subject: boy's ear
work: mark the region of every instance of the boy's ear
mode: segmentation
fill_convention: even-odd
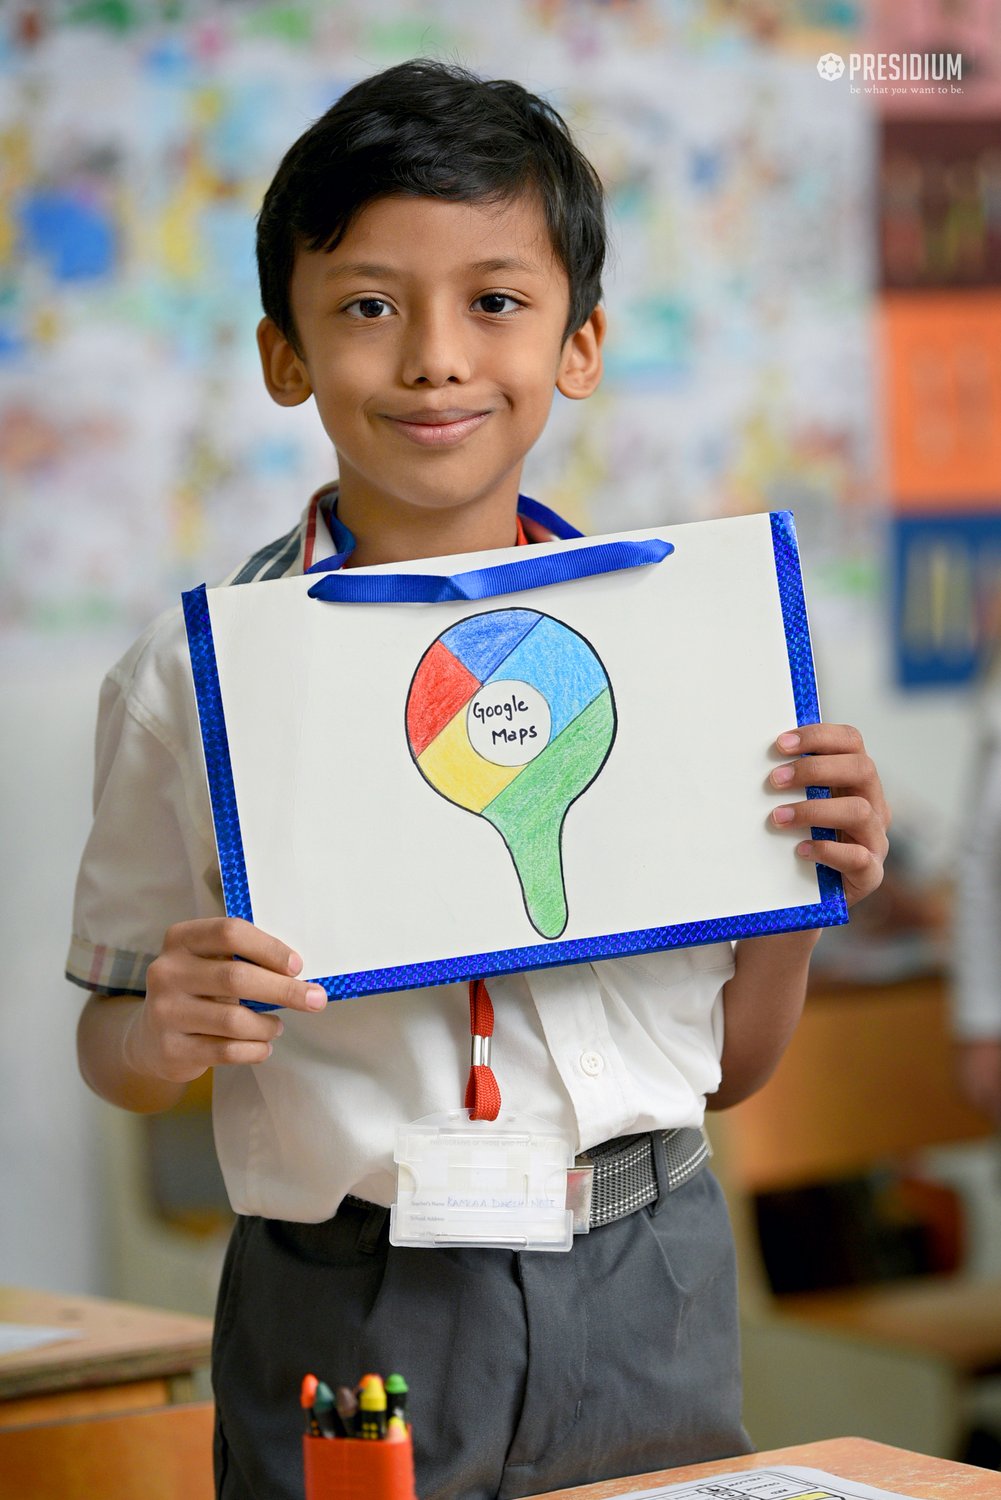
[[[556,383],[557,389],[569,399],[582,399],[590,396],[599,384],[603,369],[601,348],[605,334],[607,321],[604,310],[599,304],[581,327],[567,339],[562,351]]]
[[[312,386],[304,363],[277,325],[268,317],[264,317],[257,327],[257,341],[265,384],[273,400],[280,405],[289,407],[301,404],[312,394]]]

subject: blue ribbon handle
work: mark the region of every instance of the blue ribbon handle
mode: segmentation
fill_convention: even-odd
[[[519,494],[517,510],[521,517],[541,525],[557,538],[562,540],[581,539],[584,535],[556,512],[533,498]]]
[[[325,573],[308,591],[310,597],[328,602],[363,603],[433,603],[482,599],[576,580],[585,577],[658,563],[674,551],[673,545],[658,538],[645,541],[615,541],[543,555],[526,556],[513,561],[455,575],[395,574],[364,574],[340,571]]]

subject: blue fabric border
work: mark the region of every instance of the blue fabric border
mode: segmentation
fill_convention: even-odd
[[[838,920],[822,902],[808,905],[671,926],[519,948],[316,979],[332,1000],[336,1000],[473,979],[665,950],[697,946],[767,934],[835,925]]]
[[[205,759],[226,910],[228,915],[253,921],[253,916],[222,700],[205,584],[181,595]]]
[[[790,511],[770,512],[770,518],[777,579],[793,691],[797,726],[819,722],[821,717],[794,519]],[[841,874],[820,864],[817,868],[822,920],[813,925],[824,926],[843,925],[849,921]],[[834,840],[837,834],[831,829],[813,827],[810,832],[814,840]],[[831,794],[827,787],[807,787],[807,799],[828,799]]]
[[[849,919],[840,875],[826,866],[818,866],[819,903],[663,927],[524,947],[312,979],[323,987],[331,1001],[675,948],[696,946],[760,935],[844,924]],[[253,920],[206,590],[203,585],[182,595],[227,914]],[[789,511],[770,513],[777,580],[798,725],[820,720],[811,646],[793,516]],[[809,798],[830,797],[828,788],[807,788]],[[814,828],[814,839],[833,839],[834,831]],[[262,1011],[277,1008],[243,1001]]]

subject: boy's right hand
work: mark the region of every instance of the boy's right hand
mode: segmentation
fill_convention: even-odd
[[[166,933],[163,949],[148,969],[146,999],[136,1012],[125,1042],[126,1061],[136,1072],[175,1083],[189,1083],[213,1066],[264,1062],[271,1054],[273,1042],[284,1028],[275,1014],[257,1012],[239,1003],[241,998],[306,1011],[321,1011],[328,1002],[323,988],[297,980],[303,960],[285,945],[244,920],[229,917],[201,919],[175,924]]]

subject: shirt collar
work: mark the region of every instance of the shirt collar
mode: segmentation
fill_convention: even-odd
[[[318,489],[311,498],[304,516],[305,530],[302,566],[304,574],[318,560],[332,553],[351,553],[356,542],[351,532],[337,517],[336,510],[339,486],[334,481]],[[516,546],[530,545],[520,513],[516,518]]]

